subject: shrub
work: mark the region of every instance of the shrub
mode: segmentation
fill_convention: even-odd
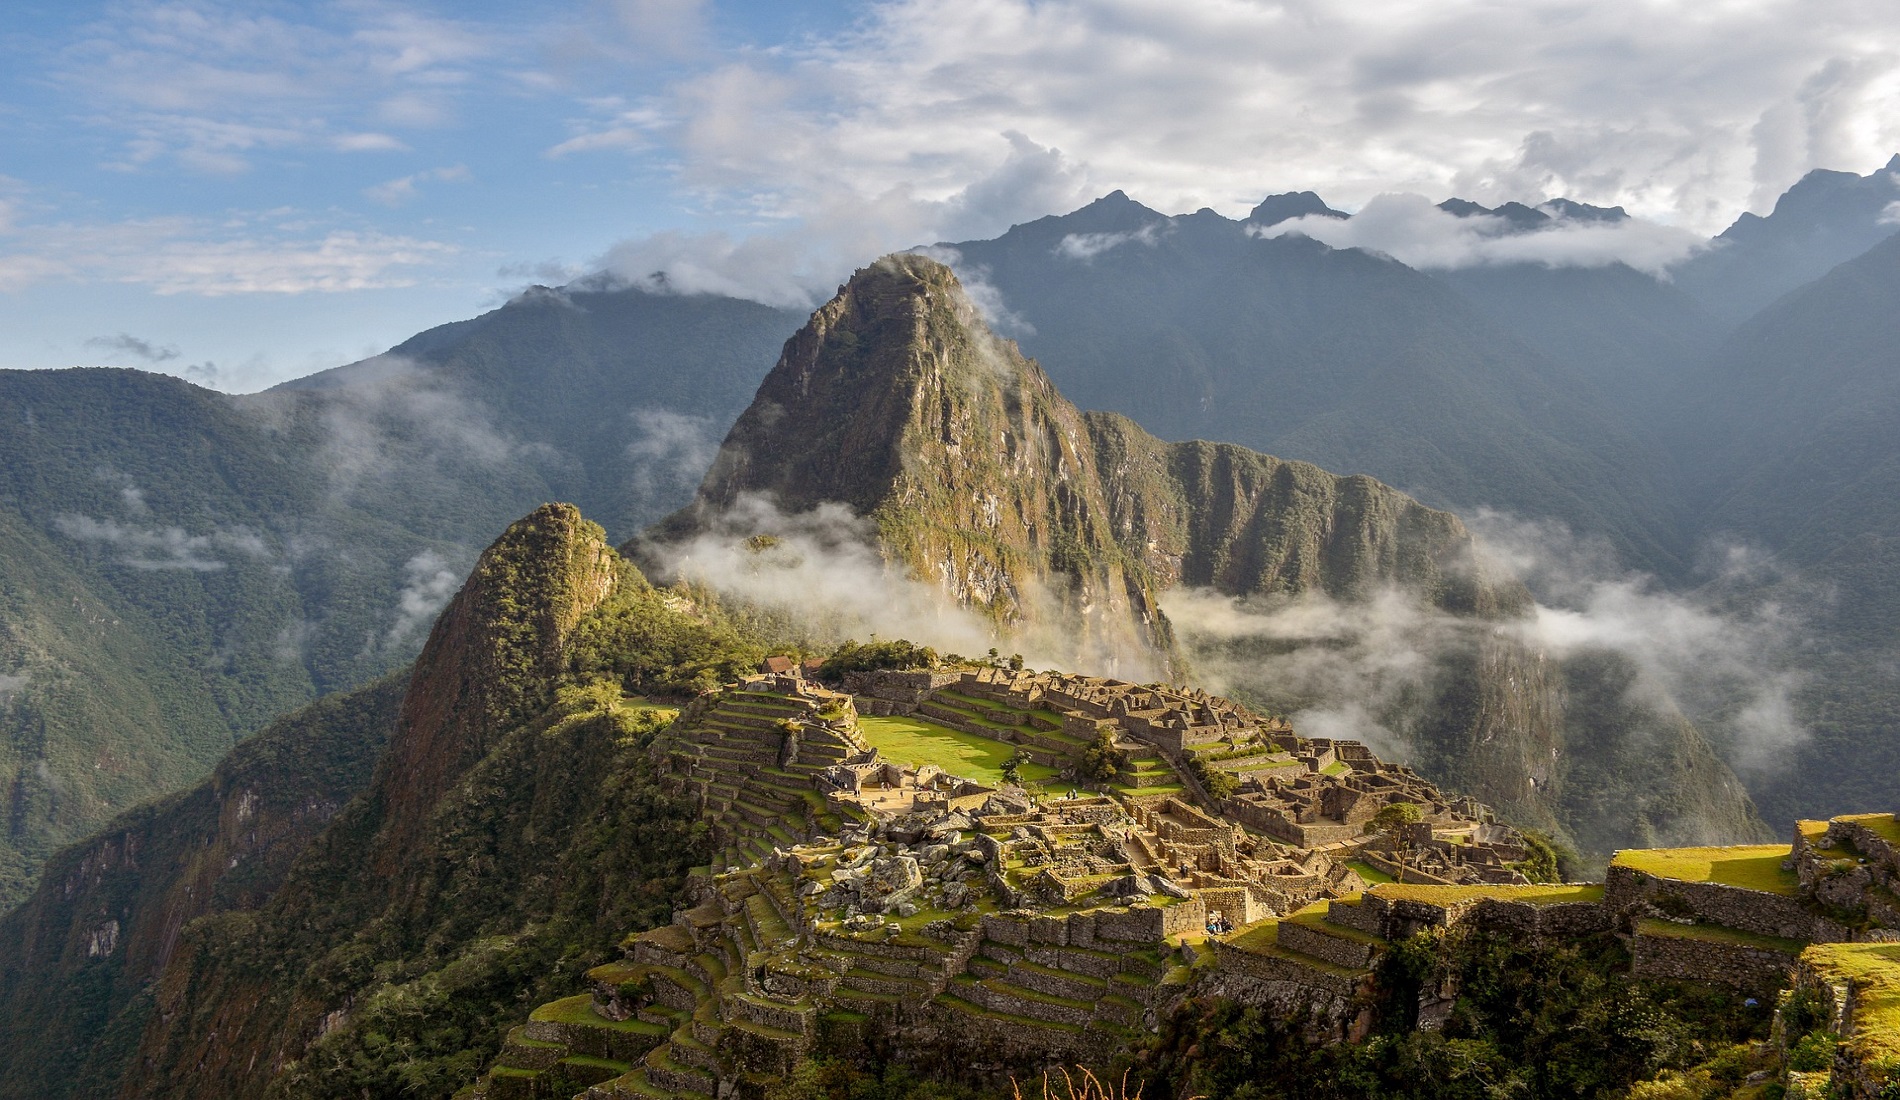
[[[1798,1072],[1818,1072],[1831,1067],[1837,1042],[1835,1037],[1825,1032],[1815,1031],[1804,1036],[1790,1048],[1787,1063],[1790,1070]]]
[[[1233,774],[1215,767],[1200,757],[1190,757],[1189,768],[1209,797],[1217,801],[1230,797],[1238,790],[1239,782]]]

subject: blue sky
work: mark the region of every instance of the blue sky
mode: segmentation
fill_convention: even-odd
[[[1311,188],[1352,209],[1388,192],[1617,203],[1682,234],[1710,234],[1817,166],[1872,171],[1900,146],[1900,22],[1883,2],[1452,0],[1430,6],[1396,0],[865,0],[855,3],[587,0],[534,4],[387,1],[15,3],[0,18],[0,366],[134,365],[242,391],[374,353],[421,329],[489,309],[523,286],[605,268],[632,278],[664,268],[679,286],[802,305],[882,250],[985,235],[1119,187],[1167,213],[1207,206],[1235,215],[1271,191]]]

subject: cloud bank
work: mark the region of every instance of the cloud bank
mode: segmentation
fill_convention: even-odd
[[[886,561],[877,547],[875,525],[838,503],[826,503],[806,512],[785,513],[768,497],[747,494],[690,540],[647,547],[666,575],[706,584],[724,596],[766,611],[817,646],[830,646],[849,639],[902,638],[943,651],[978,656],[993,648],[1020,653],[1029,664],[1151,681],[1159,673],[1151,654],[1103,642],[1081,622],[1062,617],[1057,601],[1027,585],[1020,594],[1032,610],[1029,621],[1000,629],[979,613],[955,604],[942,588],[909,575],[904,566]]]
[[[1270,699],[1289,710],[1297,728],[1308,735],[1358,739],[1401,760],[1415,755],[1404,730],[1387,721],[1408,699],[1429,698],[1446,656],[1466,651],[1493,635],[1525,644],[1559,661],[1605,654],[1624,659],[1635,671],[1629,702],[1659,717],[1679,711],[1709,735],[1726,760],[1745,775],[1774,767],[1809,736],[1792,703],[1802,679],[1787,668],[1802,639],[1801,622],[1774,602],[1730,607],[1702,594],[1667,592],[1651,577],[1618,569],[1612,552],[1554,526],[1485,512],[1471,522],[1487,554],[1524,578],[1540,598],[1530,618],[1499,624],[1454,616],[1421,605],[1413,595],[1390,591],[1363,603],[1341,603],[1321,594],[1248,600],[1204,590],[1170,590],[1160,601],[1187,650],[1192,670],[1214,690]]]
[[[53,518],[52,528],[71,539],[110,548],[120,552],[119,563],[141,571],[167,571],[216,572],[227,568],[232,554],[253,560],[266,560],[274,555],[261,536],[245,527],[224,528],[205,535],[193,535],[176,526],[146,527],[74,514],[63,514]]]
[[[1388,255],[1411,267],[1426,270],[1513,264],[1536,264],[1548,267],[1600,267],[1621,263],[1656,276],[1666,276],[1670,267],[1709,247],[1707,240],[1689,231],[1635,218],[1610,223],[1559,217],[1541,229],[1519,230],[1504,218],[1491,215],[1458,216],[1440,209],[1424,196],[1412,194],[1380,194],[1349,219],[1308,215],[1254,231],[1262,237],[1302,234],[1337,248],[1359,248]]]

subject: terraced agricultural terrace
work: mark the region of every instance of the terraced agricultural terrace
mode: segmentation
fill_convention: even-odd
[[[1191,992],[1300,1011],[1318,1036],[1348,1042],[1368,1030],[1380,957],[1395,943],[1426,930],[1467,927],[1541,945],[1615,933],[1627,937],[1637,974],[1714,981],[1770,997],[1797,976],[1815,987],[1885,989],[1887,956],[1813,957],[1808,945],[1881,938],[1900,918],[1882,907],[1900,863],[1884,837],[1892,818],[1805,823],[1792,846],[1621,852],[1604,884],[1532,884],[1512,865],[1525,856],[1522,838],[1475,803],[1450,797],[1352,742],[1311,740],[1216,696],[1084,678],[984,668],[854,675],[838,690],[785,673],[766,674],[695,699],[652,747],[668,774],[702,806],[719,848],[671,924],[629,936],[624,960],[590,971],[590,990],[540,1008],[517,1030],[473,1097],[708,1097],[759,1090],[815,1051],[846,1053],[874,1037],[914,1048],[952,1044],[961,1056],[999,1064],[1098,1063],[1149,1033]],[[1117,775],[1089,783],[1077,768],[1083,750],[1106,735],[1124,760]],[[1379,808],[1403,800],[1420,808],[1416,824],[1368,829]],[[1234,776],[1234,793],[1213,800],[1195,777],[1194,761]],[[1003,783],[1000,762],[1013,756],[1044,768],[1044,783]],[[1877,1024],[1890,997],[1836,998]],[[1421,1027],[1447,1017],[1450,999],[1420,1005]]]

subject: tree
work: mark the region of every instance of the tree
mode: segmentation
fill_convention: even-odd
[[[1367,833],[1383,833],[1389,838],[1398,857],[1399,874],[1397,879],[1402,883],[1406,856],[1411,847],[1408,827],[1422,819],[1422,810],[1417,804],[1406,802],[1395,802],[1384,805],[1367,824]]]
[[[1013,785],[1021,785],[1020,766],[1028,759],[1019,748],[1001,764],[1001,773],[1006,782]]]
[[[1127,753],[1116,746],[1113,731],[1103,730],[1097,736],[1094,742],[1085,748],[1081,754],[1078,769],[1083,777],[1099,782],[1107,782],[1113,779],[1127,763]]]

